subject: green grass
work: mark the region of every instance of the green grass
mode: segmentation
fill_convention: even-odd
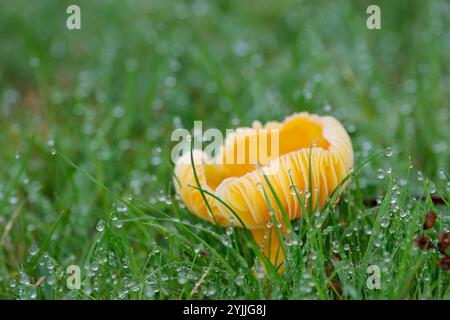
[[[450,5],[445,1],[381,1],[382,29],[374,32],[366,29],[366,8],[372,1],[258,1],[257,5],[252,1],[77,1],[81,7],[82,31],[68,31],[65,27],[67,1],[28,1],[0,2],[0,298],[11,299],[237,299],[450,299],[449,272],[437,268],[438,252],[417,249],[413,240],[421,231],[425,211],[438,212],[437,226],[425,232],[435,239],[437,231],[450,229],[449,145],[450,39]],[[284,245],[287,252],[286,269],[280,276],[271,268],[266,276],[261,271],[261,255],[244,229],[227,230],[202,221],[187,211],[173,192],[170,133],[177,127],[192,128],[194,120],[203,120],[203,127],[231,128],[256,121],[281,120],[287,115],[300,110],[336,116],[344,125],[352,138],[357,166],[390,146],[393,156],[377,156],[356,172],[336,207],[330,204],[319,214],[313,213],[293,223],[295,237]],[[82,290],[67,290],[65,269],[74,263],[82,269]],[[366,284],[370,264],[381,268],[381,290],[369,290]],[[431,196],[444,198],[444,204],[432,203]],[[334,290],[328,284],[335,279],[342,287]],[[43,282],[36,288],[32,285],[44,276]]]

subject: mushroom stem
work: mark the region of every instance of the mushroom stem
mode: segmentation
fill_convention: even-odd
[[[253,238],[265,255],[276,269],[284,260],[284,253],[278,236],[276,227],[272,226],[271,228],[266,228],[252,229],[251,231]],[[279,273],[284,269],[284,265],[277,269]],[[280,229],[282,235],[286,234],[285,233],[284,229]]]

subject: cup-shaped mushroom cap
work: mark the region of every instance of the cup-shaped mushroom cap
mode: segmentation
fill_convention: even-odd
[[[193,150],[193,156],[196,172],[201,188],[215,195],[229,206],[249,229],[265,228],[268,220],[271,220],[270,205],[275,209],[278,221],[282,221],[282,215],[275,198],[269,187],[265,178],[269,181],[289,219],[293,220],[302,216],[302,208],[293,190],[301,197],[311,198],[306,204],[312,203],[313,211],[323,206],[332,193],[350,172],[353,165],[353,152],[350,138],[340,122],[330,116],[321,117],[303,112],[289,116],[282,122],[270,122],[263,126],[256,121],[251,128],[241,128],[227,138],[216,158],[222,161],[213,164],[201,150]],[[202,218],[214,222],[213,216],[207,207],[201,193],[196,189],[197,185],[189,154],[185,154],[175,165],[175,179],[174,183],[177,193],[190,211]],[[225,205],[213,197],[204,194],[217,222],[222,225],[241,226],[239,222]],[[271,140],[268,155],[258,159],[258,167],[248,161],[241,163],[229,161],[229,159],[237,159],[236,153],[243,150],[239,145],[244,146],[246,154],[250,154],[253,146],[258,154],[263,152],[263,139]],[[248,156],[244,159],[249,160]]]

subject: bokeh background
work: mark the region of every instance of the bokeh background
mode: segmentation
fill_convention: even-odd
[[[378,158],[368,164],[361,173],[359,182],[364,198],[374,198],[387,187],[377,179],[378,170],[390,167],[402,177],[411,165],[426,179],[439,179],[441,167],[447,171],[450,158],[449,140],[450,46],[450,5],[448,1],[265,1],[77,1],[0,1],[0,233],[3,237],[0,252],[0,297],[60,297],[50,281],[47,291],[27,293],[26,288],[17,293],[22,278],[36,276],[36,268],[53,270],[52,264],[62,266],[89,260],[98,240],[99,221],[108,221],[112,213],[127,211],[107,193],[57,154],[64,155],[110,189],[124,197],[139,197],[171,214],[171,132],[178,127],[192,128],[194,120],[203,120],[203,128],[216,127],[222,129],[250,125],[253,120],[279,120],[296,111],[333,115],[342,122],[352,138],[357,163],[387,147],[394,151],[391,159]],[[167,239],[125,224],[121,236],[139,261],[156,245],[167,246]],[[66,30],[66,7],[74,2],[81,7],[81,30]],[[368,30],[366,9],[371,3],[381,6],[382,30]],[[87,296],[96,294],[95,281]],[[58,219],[63,220],[52,234],[52,228]],[[107,298],[108,293],[99,293],[97,298]],[[41,263],[33,260],[38,251]],[[167,297],[175,297],[168,288]]]

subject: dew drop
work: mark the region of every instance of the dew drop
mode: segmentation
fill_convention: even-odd
[[[299,195],[303,194],[302,193],[300,189],[297,185],[291,185],[290,188],[290,194],[294,196]]]
[[[305,193],[304,195],[306,199],[309,199],[311,197],[311,193],[308,188],[307,190],[306,188]]]
[[[392,170],[393,169],[389,166],[386,166],[385,168],[385,172],[387,175],[391,174]]]
[[[418,181],[422,181],[423,179],[423,175],[422,171],[418,170],[420,171],[417,171],[417,179]]]
[[[96,226],[96,230],[100,232],[104,231],[105,225],[105,221],[102,219],[100,219],[97,224]]]
[[[206,289],[205,295],[209,296],[210,297],[214,295],[215,295],[216,291],[217,291],[216,288],[211,286],[207,291]]]
[[[34,244],[35,245],[32,245],[29,249],[29,253],[31,256],[35,256],[38,252],[39,251],[39,247],[38,246]]]
[[[400,217],[403,218],[407,217],[409,214],[409,210],[405,209],[404,209],[400,211]]]
[[[185,273],[184,272],[180,272],[182,273],[179,273],[178,278],[178,282],[180,285],[184,285],[186,283],[188,279]]]
[[[118,219],[118,217],[117,216],[113,216],[112,219],[112,223],[115,228],[121,228],[123,225],[123,221]]]
[[[99,264],[97,262],[93,262],[90,267],[93,272],[97,272],[99,269]]]
[[[49,270],[53,270],[54,268],[54,262],[51,260],[49,260],[46,265],[47,269]]]
[[[238,286],[239,286],[243,285],[244,281],[244,275],[242,274],[238,274],[235,280],[235,284]]]
[[[294,173],[293,169],[288,169],[288,173],[290,177],[293,177]]]
[[[391,147],[387,147],[384,151],[385,156],[387,157],[391,157],[393,153],[393,151]]]
[[[443,180],[445,180],[447,178],[446,175],[445,170],[442,168],[440,168],[439,171],[439,178]]]
[[[155,293],[155,291],[151,285],[148,285],[147,288],[146,288],[144,293],[146,298],[150,298],[154,297]]]
[[[379,168],[377,171],[377,178],[381,180],[384,179],[385,175],[385,173],[383,169]]]
[[[117,206],[117,212],[122,213],[126,213],[128,211],[128,207],[125,204],[121,203],[118,205]]]
[[[229,247],[231,244],[229,237],[226,235],[222,235],[220,236],[221,242],[222,242],[224,246]]]
[[[288,238],[285,242],[287,246],[294,246],[298,244],[298,241],[294,239]]]
[[[330,113],[332,110],[332,106],[328,104],[324,106],[324,112],[326,113]]]
[[[260,280],[262,280],[264,277],[264,269],[263,267],[259,262],[256,267],[256,277]]]
[[[390,222],[388,217],[384,217],[382,218],[380,223],[381,227],[386,228],[389,226],[389,222]]]
[[[436,187],[434,183],[432,182],[430,182],[429,187],[429,191],[431,194],[435,194],[436,192]]]
[[[202,244],[199,244],[195,246],[194,251],[195,253],[199,253],[202,249],[203,248]]]
[[[383,199],[383,195],[378,195],[376,199],[377,205],[380,205],[382,203]]]

